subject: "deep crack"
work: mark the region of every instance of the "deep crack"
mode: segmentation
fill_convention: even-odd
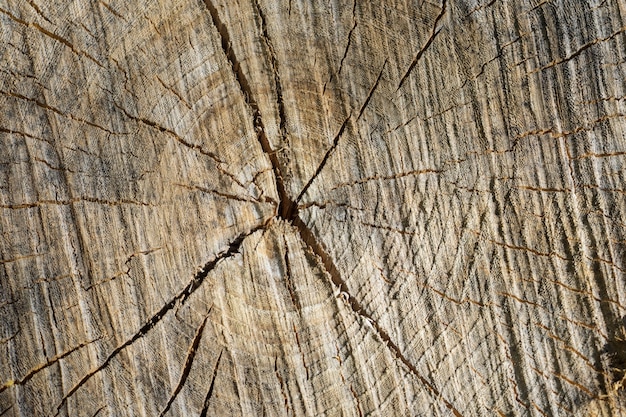
[[[197,329],[188,351],[178,384],[171,395],[165,407],[159,416],[163,417],[170,408],[179,393],[182,389],[188,377],[201,339],[203,334],[204,329],[212,308],[210,308],[202,323]]]
[[[68,391],[62,398],[55,415],[58,415],[61,409],[72,395],[77,391],[95,375],[109,366],[112,360],[120,353],[146,334],[164,318],[166,314],[178,304],[183,305],[186,301],[201,285],[209,274],[221,261],[229,258],[238,253],[245,239],[254,233],[267,227],[267,221],[265,223],[239,235],[230,243],[227,249],[217,254],[211,261],[207,262],[201,270],[197,272],[191,281],[178,293],[158,310],[150,319],[146,321],[136,333],[129,339],[114,349],[99,366],[89,372]]]
[[[320,258],[322,267],[328,274],[333,282],[341,291],[349,294],[347,285],[332,259],[310,229],[299,217],[298,204],[322,170],[337,147],[340,139],[353,115],[351,111],[344,121],[314,174],[294,200],[289,195],[286,189],[280,162],[266,135],[261,113],[248,81],[231,46],[230,36],[226,27],[221,21],[217,10],[210,0],[204,0],[221,38],[222,49],[232,68],[233,73],[247,104],[252,111],[253,125],[263,152],[269,157],[274,175],[277,192],[280,199],[276,216],[292,224],[297,230],[304,244],[316,255]],[[390,350],[428,390],[432,396],[439,398],[456,417],[461,417],[461,413],[448,401],[444,398],[436,387],[421,374],[402,352],[389,335],[365,310],[355,298],[349,296],[348,303],[354,313],[370,323],[380,338]],[[284,107],[282,101],[282,90],[276,69],[276,62],[273,49],[267,33],[265,17],[257,4],[255,3],[262,25],[262,34],[270,54],[270,63],[273,68],[278,98],[281,133],[285,135],[284,124]],[[436,27],[446,10],[446,0],[443,0],[442,8],[434,23],[430,38],[418,53],[400,83],[400,87],[437,34]],[[380,82],[387,61],[386,59],[373,86],[359,111],[357,121],[361,117]],[[212,395],[214,381],[219,363],[218,359],[209,391],[207,395],[201,415],[206,415],[209,401]]]
[[[426,42],[420,49],[417,53],[401,80],[396,90],[396,92],[401,88],[422,56],[431,45],[435,38],[441,30],[437,30],[437,26],[439,22],[446,12],[447,0],[443,0],[440,12],[434,21],[431,33],[429,38]]]
[[[439,398],[455,417],[462,417],[462,414],[447,400],[443,397],[441,393],[429,380],[424,377],[402,352],[398,346],[391,338],[385,329],[375,320],[366,311],[359,301],[349,295],[348,287],[341,275],[332,258],[328,254],[322,245],[316,238],[313,233],[297,215],[293,220],[293,224],[297,229],[303,242],[320,260],[321,265],[330,277],[333,284],[337,286],[341,292],[348,294],[347,302],[353,312],[371,324],[376,333],[397,359],[408,368],[409,372],[414,376],[426,387],[433,397]]]
[[[209,389],[205,398],[200,416],[201,417],[206,417],[210,403],[211,398],[213,394],[214,385],[222,355],[224,350],[222,349],[216,362],[213,373]]]
[[[234,51],[231,46],[231,39],[227,28],[221,20],[217,9],[213,3],[209,0],[204,0],[213,22],[218,31],[221,39],[221,45],[224,53],[231,66],[235,79],[239,85],[246,103],[252,111],[252,119],[254,128],[259,142],[263,151],[269,158],[275,178],[276,189],[279,197],[279,206],[277,212],[277,217],[290,221],[297,215],[297,205],[290,197],[286,189],[280,164],[276,150],[272,149],[271,145],[267,137],[263,120],[259,107],[254,97],[253,91]],[[281,130],[284,126],[284,117],[280,111],[281,117]],[[285,111],[280,104],[283,100],[279,95],[279,110]],[[275,58],[271,61],[275,66]],[[261,19],[264,23],[264,17],[262,14]],[[277,88],[280,86],[277,79]]]

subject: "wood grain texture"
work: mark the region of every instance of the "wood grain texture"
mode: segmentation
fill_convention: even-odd
[[[626,5],[621,1],[423,1],[343,2],[236,0],[118,1],[0,0],[0,416],[315,415],[505,416],[620,415],[626,412]]]

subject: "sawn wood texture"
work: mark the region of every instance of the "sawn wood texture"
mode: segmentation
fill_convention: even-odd
[[[616,416],[626,412],[626,341],[626,4],[622,1],[509,0],[377,1],[160,0],[0,0],[0,416],[523,416]]]

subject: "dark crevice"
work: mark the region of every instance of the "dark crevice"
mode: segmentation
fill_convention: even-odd
[[[398,86],[396,91],[400,90],[400,89],[422,56],[425,52],[431,45],[435,38],[441,30],[437,30],[437,25],[445,13],[446,9],[446,1],[448,0],[443,0],[442,5],[441,11],[435,19],[430,37],[417,53],[414,59],[405,73],[400,82]]]
[[[330,277],[334,285],[338,287],[341,292],[348,294],[347,300],[346,300],[352,311],[370,323],[380,338],[391,351],[397,359],[399,359],[418,380],[426,387],[433,397],[440,399],[451,412],[457,417],[462,417],[462,415],[453,405],[442,396],[440,392],[433,384],[420,374],[416,367],[403,354],[400,349],[390,337],[388,333],[368,314],[358,300],[349,295],[348,287],[341,275],[334,262],[323,247],[321,243],[317,241],[313,233],[297,215],[293,220],[293,224],[297,229],[301,238],[307,246],[320,260],[321,265]]]
[[[284,238],[285,250],[284,258],[285,268],[285,272],[286,278],[285,276],[286,285],[290,295],[291,300],[298,313],[301,314],[301,307],[297,295],[293,286],[291,268],[289,258],[289,249],[286,237]]]
[[[160,413],[160,417],[164,416],[165,414],[170,408],[175,399],[182,389],[187,379],[191,369],[203,332],[211,310],[210,308],[209,311],[201,324],[197,330],[191,345],[188,350],[187,355],[180,378],[176,387],[162,412]]]
[[[215,365],[210,386],[204,401],[203,406],[200,417],[207,417],[208,408],[210,404],[210,400],[213,394],[214,385],[217,374],[218,369],[223,352],[223,348],[218,358]]]
[[[376,89],[377,88],[382,77],[383,72],[386,65],[388,61],[386,58],[381,68],[381,70],[374,84],[370,90],[367,97],[362,106],[357,117],[357,121],[360,119],[365,109],[369,103]]]
[[[261,113],[248,80],[231,46],[231,39],[227,28],[220,19],[217,9],[213,3],[209,0],[203,0],[211,16],[212,20],[220,35],[223,52],[230,63],[236,80],[239,85],[246,103],[252,111],[252,119],[254,128],[259,142],[263,151],[269,158],[275,178],[276,187],[280,202],[278,207],[277,216],[282,219],[290,220],[296,215],[297,211],[296,203],[289,197],[285,185],[276,150],[273,150],[265,132],[265,128]],[[282,98],[279,98],[279,114],[281,107]],[[281,124],[284,123],[284,115],[281,115]],[[276,60],[271,58],[274,65]],[[262,15],[262,23],[265,19]],[[278,89],[281,84],[277,84]]]
[[[183,305],[186,301],[201,285],[210,272],[222,261],[233,256],[238,253],[243,241],[249,236],[259,230],[267,228],[265,223],[241,234],[230,243],[228,249],[217,254],[214,259],[205,264],[204,266],[182,290],[171,299],[147,321],[142,326],[131,338],[114,349],[98,367],[88,373],[65,394],[57,408],[56,416],[70,397],[96,374],[108,367],[111,361],[121,352],[146,334],[157,324],[164,318],[164,316],[178,304]]]
[[[96,417],[100,412],[106,408],[106,406],[102,406],[96,410],[94,414],[93,413],[91,417]]]
[[[339,131],[335,137],[332,145],[328,150],[322,160],[317,169],[306,185],[305,185],[295,201],[296,208],[301,199],[325,166],[330,156],[336,148],[343,133],[352,115],[351,112],[346,118],[343,123]],[[294,210],[291,220],[294,220],[298,214],[296,210]]]
[[[267,48],[271,68],[273,72],[277,99],[277,103],[279,119],[279,125],[281,134],[283,141],[287,141],[286,115],[282,92],[283,90],[278,68],[278,64],[274,48],[270,37],[268,33],[266,17],[257,0],[254,0],[254,5],[260,18],[261,22],[262,37]]]
[[[79,349],[92,343],[100,339],[96,339],[88,342],[84,342],[61,354],[57,355],[45,363],[35,367],[29,371],[26,375],[21,378],[16,380],[12,380],[6,383],[0,387],[0,394],[8,388],[15,385],[24,385],[37,374],[40,372],[57,363]]]

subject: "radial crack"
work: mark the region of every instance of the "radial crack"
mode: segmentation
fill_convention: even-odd
[[[209,188],[204,187],[196,185],[189,185],[181,183],[172,183],[173,185],[178,186],[185,189],[193,191],[199,191],[203,193],[212,194],[223,198],[229,200],[252,203],[275,203],[267,197],[260,199],[244,197],[234,194],[227,193],[221,192],[215,189]]]
[[[373,95],[378,86],[382,76],[385,67],[388,61],[386,58],[381,68],[381,70],[374,84],[370,90],[368,94],[368,96],[362,106],[357,117],[357,121],[359,120]]]
[[[280,130],[283,141],[287,139],[286,118],[285,109],[282,92],[283,90],[279,72],[278,69],[278,64],[274,48],[267,29],[267,22],[264,13],[257,0],[255,0],[254,4],[261,20],[261,25],[262,37],[267,47],[270,64],[273,72],[276,91]]]
[[[391,351],[397,359],[399,359],[418,380],[426,387],[433,397],[440,399],[451,412],[457,417],[462,417],[462,414],[448,401],[443,397],[438,389],[430,382],[425,377],[421,375],[417,369],[406,357],[384,329],[368,314],[360,303],[354,297],[348,296],[347,303],[355,314],[361,317],[371,324],[380,338]],[[330,277],[333,284],[337,286],[340,291],[349,295],[348,287],[332,259],[323,247],[317,240],[312,232],[300,218],[296,216],[293,221],[294,226],[296,227],[303,241],[307,246],[320,260],[320,264]]]
[[[243,94],[244,100],[252,112],[252,119],[254,128],[259,142],[263,151],[268,157],[272,166],[275,179],[276,188],[280,201],[277,216],[288,220],[292,218],[296,208],[294,202],[289,196],[286,189],[278,157],[275,150],[273,150],[265,132],[265,128],[261,113],[253,93],[252,89],[231,45],[231,39],[227,28],[220,19],[217,9],[213,3],[209,0],[203,0],[206,6],[214,24],[221,38],[221,45],[224,53],[231,66],[232,71],[237,82]]]
[[[8,91],[0,90],[0,94],[15,98],[29,102],[33,103],[39,107],[45,110],[55,113],[64,118],[88,125],[101,130],[112,135],[116,135],[127,134],[123,132],[114,132],[107,128],[90,121],[73,115],[69,113],[66,113],[59,109],[55,107],[51,106],[46,103],[30,97],[17,93]],[[31,136],[29,135],[23,134],[26,136]]]
[[[130,119],[148,126],[153,128],[161,132],[166,133],[173,137],[175,140],[183,145],[200,153],[201,154],[209,157],[219,164],[224,163],[217,155],[211,152],[204,150],[200,145],[194,144],[186,140],[173,130],[159,124],[158,123],[148,119],[132,115],[125,109],[115,104],[118,109],[124,113],[124,115]]]
[[[10,209],[14,210],[23,209],[28,209],[48,205],[55,205],[66,206],[81,202],[88,202],[112,206],[130,205],[149,206],[153,206],[153,204],[145,202],[125,199],[114,201],[107,200],[91,197],[79,197],[77,198],[73,198],[69,200],[43,200],[27,203],[10,204],[6,205],[4,204],[0,205],[0,209]]]
[[[345,48],[343,56],[340,62],[339,68],[337,72],[337,76],[341,73],[343,66],[344,61],[348,53],[348,51],[351,45],[352,37],[353,33],[356,28],[357,24],[358,23],[355,19],[353,25],[348,35],[348,40]]]
[[[210,400],[213,394],[214,385],[217,374],[218,369],[223,352],[223,348],[218,358],[215,365],[211,382],[210,386],[204,401],[203,406],[200,417],[207,417],[208,408],[210,404]]]
[[[400,89],[422,56],[431,45],[435,38],[441,30],[437,30],[437,25],[438,23],[445,13],[446,9],[446,4],[447,0],[443,0],[442,5],[441,11],[435,19],[431,33],[430,37],[417,53],[415,57],[407,70],[401,80],[396,90],[396,92]]]
[[[200,287],[204,280],[213,269],[217,266],[219,262],[235,255],[239,250],[245,238],[258,231],[266,227],[267,222],[241,234],[230,243],[228,248],[216,255],[214,259],[205,264],[204,266],[183,289],[170,300],[146,322],[142,326],[132,337],[113,350],[100,365],[88,373],[65,394],[57,408],[56,416],[60,410],[71,396],[96,374],[105,369],[118,354],[142,337],[156,325],[171,310],[175,307],[177,303],[184,304],[189,296]]]
[[[293,304],[297,311],[301,314],[301,307],[297,295],[293,286],[291,268],[289,258],[289,248],[286,237],[283,236],[285,247],[284,261],[285,267],[285,272],[286,278],[285,276],[286,285],[290,295],[291,300]]]
[[[162,412],[160,414],[161,417],[169,410],[173,402],[183,387],[189,375],[199,344],[200,343],[205,326],[211,311],[209,308],[209,311],[201,324],[197,330],[191,345],[188,350],[187,355],[180,378],[176,387]]]
[[[10,380],[0,387],[0,394],[8,388],[15,385],[24,385],[37,374],[47,368],[53,365],[71,354],[79,349],[92,343],[100,339],[94,339],[94,340],[82,343],[67,351],[55,356],[51,359],[46,362],[35,367],[30,370],[26,375],[21,378],[17,380]]]
[[[301,191],[295,200],[294,203],[296,207],[309,188],[324,168],[330,157],[337,147],[347,125],[352,116],[353,112],[351,111],[344,121],[333,141],[333,143],[327,151],[315,172]],[[359,113],[356,119],[358,121],[369,103],[374,93],[377,88],[382,77],[383,72],[388,60],[385,59],[380,72],[377,78],[369,92],[367,97],[360,108]],[[297,210],[293,210],[291,219],[294,219],[298,215]]]
[[[414,170],[406,172],[397,173],[392,175],[384,176],[376,175],[363,178],[350,182],[346,182],[338,184],[331,189],[335,190],[342,187],[349,187],[363,184],[368,182],[375,181],[380,181],[395,180],[411,176],[418,176],[426,174],[438,174],[444,171],[440,169],[425,168],[427,169]]]
[[[306,185],[305,185],[295,201],[296,206],[305,194],[314,181],[323,169],[329,158],[337,146],[342,135],[353,113],[350,113],[346,118],[343,123],[341,127],[335,137],[332,145],[327,151],[317,169]]]
[[[97,65],[102,68],[104,68],[103,64],[101,63],[94,57],[85,51],[78,49],[70,42],[66,39],[54,33],[47,30],[37,23],[33,22],[28,22],[19,18],[6,9],[0,8],[0,13],[3,13],[14,21],[24,26],[36,29],[38,31],[44,35],[56,41],[61,43],[72,50],[76,55],[81,55],[89,59]]]

